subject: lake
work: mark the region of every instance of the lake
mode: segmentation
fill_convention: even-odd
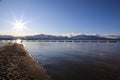
[[[46,72],[51,78],[51,80],[120,80],[120,43],[102,43],[98,42],[94,43],[90,42],[25,42],[23,43],[26,49],[35,60],[38,61],[38,64],[43,67],[43,68]]]

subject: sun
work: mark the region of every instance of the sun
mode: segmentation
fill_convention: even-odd
[[[12,28],[11,29],[11,34],[15,36],[25,36],[30,34],[34,32],[29,28],[28,28],[27,24],[31,22],[32,21],[25,21],[23,20],[23,16],[19,19],[17,19],[14,15],[13,19],[14,17],[14,21],[8,21],[9,25],[10,23]]]
[[[23,21],[22,17],[21,19],[18,19],[14,18],[14,22],[10,22],[9,20],[9,22],[12,26],[12,34],[15,36],[25,36],[26,35],[26,31],[28,28],[27,29],[26,24],[29,22],[27,21],[28,22]]]
[[[24,28],[24,24],[20,22],[16,22],[18,23],[15,23],[15,27],[19,30],[19,29],[23,29]]]
[[[24,22],[20,20],[20,21],[17,20],[13,23],[12,23],[15,30],[19,31],[20,32],[21,30],[22,32],[25,27],[25,23]]]

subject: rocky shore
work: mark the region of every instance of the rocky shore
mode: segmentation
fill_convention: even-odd
[[[37,65],[37,64],[28,53],[24,48],[25,47],[21,44],[13,43],[8,43],[8,44],[2,47],[0,47],[0,80],[48,80],[48,76],[45,74],[44,70]]]

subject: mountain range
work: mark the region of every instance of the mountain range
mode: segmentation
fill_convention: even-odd
[[[21,39],[32,40],[120,40],[120,35],[104,35],[106,36],[98,35],[86,35],[80,34],[82,35],[67,36],[60,36],[48,35],[44,34],[40,34],[38,35],[26,36],[22,37],[24,36],[19,36],[18,38],[18,36],[4,35],[0,35],[0,39],[3,40],[8,40],[19,39],[17,38]]]

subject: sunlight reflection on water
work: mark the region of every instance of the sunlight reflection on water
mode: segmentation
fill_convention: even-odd
[[[20,39],[18,39],[17,38],[16,43],[21,44],[22,44],[22,40]]]

